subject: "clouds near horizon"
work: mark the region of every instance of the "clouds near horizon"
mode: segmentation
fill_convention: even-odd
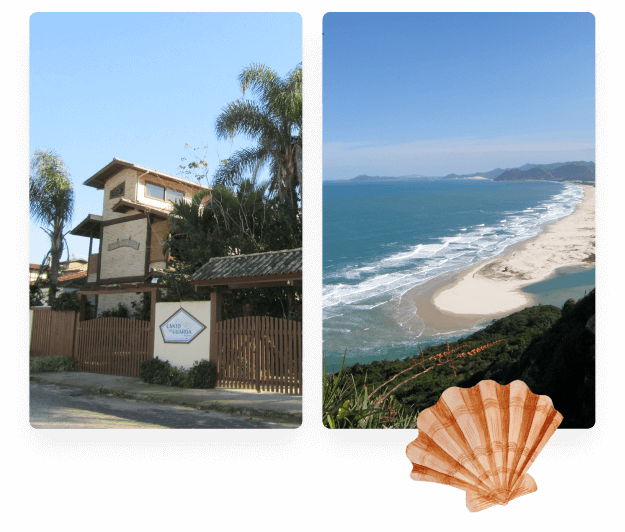
[[[348,179],[361,174],[373,175],[396,176],[416,174],[430,176],[443,176],[451,173],[462,174],[493,170],[498,167],[504,168],[517,167],[527,163],[544,164],[578,160],[595,161],[595,150],[594,139],[562,139],[500,138],[496,139],[460,138],[451,139],[419,140],[396,144],[376,144],[372,142],[336,142],[324,144],[323,153],[324,180]]]

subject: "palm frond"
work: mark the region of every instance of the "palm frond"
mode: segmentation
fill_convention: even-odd
[[[243,70],[239,78],[243,96],[249,90],[257,100],[251,101],[240,99],[225,106],[214,125],[218,139],[234,138],[235,135],[242,134],[257,141],[256,147],[238,151],[217,169],[214,176],[214,183],[231,185],[241,181],[245,174],[254,178],[262,167],[269,163],[271,181],[267,190],[272,194],[277,194],[282,201],[290,200],[292,206],[297,204],[302,178],[301,150],[302,146],[302,68],[300,62],[283,80],[272,70],[264,65],[254,64]]]
[[[270,153],[263,145],[255,147],[242,149],[236,152],[226,161],[219,166],[216,171],[213,180],[214,185],[236,186],[246,172],[251,172],[254,177],[269,158]]]
[[[260,106],[253,102],[242,100],[238,100],[225,106],[217,119],[215,126],[216,137],[221,140],[231,138],[238,134],[242,134],[251,138],[255,138],[262,135],[273,134],[275,135],[279,126],[273,121],[271,116],[267,115]]]
[[[33,155],[31,162],[31,174],[29,179],[30,213],[34,221],[48,225],[53,224],[57,219],[70,220],[73,214],[74,193],[69,173],[63,162],[57,154],[52,151],[37,150]]]

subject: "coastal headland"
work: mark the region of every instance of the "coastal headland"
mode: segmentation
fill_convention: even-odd
[[[417,315],[424,321],[427,332],[444,334],[474,326],[491,319],[499,318],[534,304],[533,296],[522,291],[523,287],[539,282],[556,275],[559,268],[574,266],[594,267],[595,251],[595,187],[582,185],[585,197],[572,214],[546,227],[543,232],[534,239],[512,248],[504,256],[487,260],[468,269],[455,276],[415,288],[403,295],[402,301],[414,301]]]

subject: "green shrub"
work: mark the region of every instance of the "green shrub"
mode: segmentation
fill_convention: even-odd
[[[170,386],[176,386],[188,388],[191,387],[190,384],[187,371],[183,369],[174,367],[168,361],[163,361],[156,357],[156,358],[143,361],[140,365],[140,371],[141,379],[146,383]]]
[[[133,310],[133,314],[131,317],[138,320],[150,321],[151,317],[151,295],[148,291],[142,294],[140,301],[131,301],[131,306]]]
[[[195,362],[193,367],[188,372],[188,378],[191,388],[208,389],[214,388],[216,386],[217,378],[217,373],[216,366],[213,362],[205,360],[198,361]]]
[[[30,357],[30,372],[57,372],[74,371],[74,362],[67,357],[63,356],[44,356],[40,357]]]
[[[566,300],[562,308],[563,315],[571,312],[575,306],[576,302],[573,298]]]
[[[30,307],[43,306],[43,294],[41,290],[37,284],[33,284],[35,285],[30,285],[29,296],[29,303]]]
[[[171,375],[173,367],[168,363],[170,362],[162,361],[158,357],[148,360],[142,361],[140,365],[140,374],[143,381],[147,383],[165,385],[170,385],[171,379]]]
[[[130,312],[127,306],[120,302],[117,306],[112,309],[108,309],[100,313],[99,317],[103,318],[110,317],[127,318],[131,317]]]
[[[217,375],[216,367],[214,363],[206,360],[196,361],[193,367],[188,370],[181,368],[173,367],[169,362],[161,360],[157,357],[155,358],[143,361],[140,365],[140,371],[141,379],[146,383],[187,388],[206,389],[210,389],[216,387]]]
[[[75,311],[80,311],[80,302],[78,296],[78,292],[72,291],[65,291],[58,295],[51,301],[50,306],[52,311],[64,311],[68,310]],[[85,298],[85,320],[92,319],[94,314],[93,310],[94,310],[93,306],[89,300]]]

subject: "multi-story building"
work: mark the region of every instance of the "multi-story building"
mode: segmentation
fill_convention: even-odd
[[[40,275],[39,271],[42,265],[38,264],[34,264],[30,263],[29,266],[29,277],[30,275],[29,281],[30,285],[34,285],[37,280],[42,284],[47,283],[48,279],[49,267],[48,265],[44,265]]]
[[[163,245],[169,230],[168,217],[176,201],[190,202],[194,194],[207,188],[181,178],[139,166],[119,159],[113,161],[86,180],[83,184],[104,191],[102,215],[90,214],[73,229],[71,234],[90,238],[87,284],[91,286],[113,285],[144,281],[152,269],[164,269],[167,257],[163,251]],[[140,296],[135,294],[109,294],[96,297],[97,313],[116,307],[120,302],[130,307],[132,301],[138,300]],[[94,240],[99,241],[98,253],[93,253]]]

